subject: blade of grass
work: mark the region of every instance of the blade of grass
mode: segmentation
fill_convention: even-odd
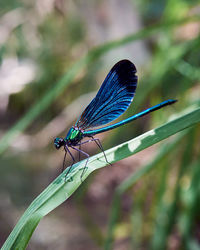
[[[158,207],[156,214],[157,212],[157,218],[168,218],[161,220],[157,219],[154,231],[152,240],[151,249],[158,249],[167,248],[167,242],[170,232],[172,229],[175,222],[175,219],[178,212],[177,205],[179,201],[180,193],[180,181],[187,168],[188,168],[191,161],[194,143],[194,129],[193,129],[188,133],[187,138],[187,140],[185,144],[185,148],[183,153],[183,157],[181,163],[174,189],[174,194],[173,201],[171,202],[170,203],[168,199],[166,202],[166,198],[162,194],[159,199],[159,204],[155,205]],[[168,192],[169,187],[167,185],[165,191],[166,192]]]
[[[180,135],[179,135],[173,143],[164,145],[155,159],[150,163],[141,169],[137,171],[127,179],[117,188],[113,198],[111,210],[110,215],[111,213],[108,227],[107,236],[105,243],[105,250],[112,249],[113,234],[113,230],[117,221],[120,208],[120,199],[121,195],[131,187],[146,174],[154,168],[158,166],[156,165],[167,155],[176,147],[182,138],[184,136],[189,132],[187,131],[183,131],[185,132]],[[196,105],[199,106],[199,103]]]
[[[161,181],[159,186],[158,187],[158,202],[157,215],[155,219],[156,219],[157,224],[156,230],[154,236],[157,232],[157,235],[152,239],[154,239],[153,242],[154,244],[152,248],[149,249],[161,250],[159,249],[164,249],[166,248],[165,244],[167,243],[165,242],[163,242],[163,244],[161,248],[157,247],[160,246],[162,244],[161,240],[164,239],[165,239],[165,230],[163,230],[163,225],[165,224],[168,217],[161,217],[158,215],[162,215],[161,216],[166,214],[169,208],[168,202],[166,205],[164,198],[167,189],[168,193],[171,191],[171,186],[169,189],[167,181],[170,174],[170,170],[169,158],[167,157],[163,165],[164,168],[162,172],[161,173]],[[160,232],[159,230],[160,228]]]
[[[45,111],[52,102],[63,90],[66,87],[72,82],[75,77],[80,71],[82,69],[90,63],[99,58],[104,54],[109,51],[116,48],[134,41],[145,38],[145,37],[149,37],[157,33],[157,32],[173,28],[179,25],[186,23],[200,20],[200,16],[199,15],[193,16],[174,21],[160,23],[143,29],[135,33],[118,40],[109,42],[90,51],[78,61],[72,65],[66,73],[41,99],[34,105],[30,109],[11,129],[9,129],[7,133],[1,138],[0,143],[0,155],[7,149],[14,139],[32,123],[41,113]]]
[[[140,249],[143,233],[143,222],[144,218],[142,209],[140,208],[144,206],[142,204],[145,202],[143,201],[144,193],[142,189],[142,195],[136,198],[134,196],[134,202],[132,202],[131,213],[130,219],[131,225],[130,240],[131,238],[130,247],[129,249]],[[137,227],[134,226],[137,225]]]
[[[68,175],[65,182],[65,176],[67,169],[50,184],[31,204],[25,212],[17,224],[4,244],[1,250],[14,249],[24,249],[28,243],[33,232],[42,217],[46,215],[70,197],[73,193],[81,184],[81,174],[85,165],[85,160],[74,165],[71,171]],[[182,130],[192,126],[199,122],[200,122],[200,108],[193,109],[188,113],[186,113],[163,125],[155,129],[149,131],[141,135],[136,138],[110,149],[105,152],[110,163],[113,163],[136,153]],[[94,171],[105,166],[105,161],[103,153],[101,153],[89,158],[90,159],[88,163],[87,170],[82,179],[86,179],[89,174]]]
[[[119,210],[120,210],[121,196],[130,188],[135,184],[145,175],[158,166],[158,164],[162,161],[164,157],[170,153],[178,144],[188,131],[185,131],[178,135],[174,141],[168,144],[164,144],[157,155],[153,160],[153,161],[143,167],[134,173],[128,178],[119,185],[116,190],[113,199],[110,214],[107,236],[105,244],[105,250],[112,249],[113,235],[113,231],[118,218]]]
[[[183,211],[180,213],[179,218],[179,226],[182,236],[183,239],[182,244],[183,249],[190,249],[189,244],[193,239],[194,235],[194,231],[192,226],[195,224],[195,220],[199,215],[199,205],[198,207],[199,202],[200,184],[199,180],[200,176],[200,167],[199,169],[200,163],[200,153],[197,161],[189,166],[187,167],[192,170],[191,171],[191,179],[187,188],[182,188],[182,194],[181,194],[184,207]]]
[[[192,66],[192,65],[184,60],[179,61],[179,64],[176,65],[175,69],[184,76],[193,81],[195,80],[199,80],[200,78],[200,76],[199,67]]]

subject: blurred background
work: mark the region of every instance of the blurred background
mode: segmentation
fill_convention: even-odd
[[[64,136],[86,106],[94,96],[109,70],[117,61],[127,58],[137,66],[139,79],[138,89],[133,103],[120,120],[169,98],[175,98],[180,100],[174,105],[155,112],[148,116],[107,133],[98,135],[106,149],[133,138],[148,130],[163,124],[175,113],[184,112],[192,105],[199,102],[200,92],[200,4],[198,0],[167,0],[163,1],[153,0],[100,0],[74,0],[34,0],[26,1],[10,0],[0,2],[0,222],[0,244],[2,245],[27,207],[61,171],[64,152],[55,150],[53,141],[56,136]],[[178,134],[131,157],[93,173],[72,196],[69,200],[57,208],[40,222],[33,235],[27,249],[89,250],[108,249],[124,250],[129,249],[200,249],[200,141],[200,124]],[[92,155],[100,151],[95,145],[89,144],[83,149]],[[142,170],[146,169],[146,174],[141,174],[137,180],[127,183],[127,178]]]

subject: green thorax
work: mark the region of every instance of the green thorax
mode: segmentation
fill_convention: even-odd
[[[81,141],[81,140],[83,137],[83,133],[77,128],[72,127],[69,131],[66,137],[65,136],[65,141],[68,143],[74,144],[74,145],[80,141]]]

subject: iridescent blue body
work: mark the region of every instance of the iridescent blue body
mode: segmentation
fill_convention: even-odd
[[[107,159],[99,139],[93,138],[94,135],[113,129],[128,123],[141,117],[149,113],[176,102],[176,100],[170,99],[163,102],[145,110],[120,122],[103,127],[97,129],[96,127],[104,125],[118,118],[122,114],[124,113],[131,103],[133,99],[136,90],[138,78],[136,74],[137,71],[135,65],[131,62],[127,60],[123,60],[114,65],[114,66],[109,73],[103,83],[96,96],[85,109],[76,123],[68,132],[66,138],[57,138],[54,140],[54,144],[57,150],[58,149],[63,146],[65,150],[65,157],[68,152],[72,158],[74,164],[75,160],[69,149],[72,148],[83,154],[87,157],[86,166],[89,158],[89,155],[80,149],[80,146],[90,141],[94,141],[97,145],[103,152],[107,163],[108,163]],[[82,142],[80,141],[85,137],[89,137],[89,141]],[[79,149],[75,148],[79,145]],[[82,174],[83,177],[84,170]],[[64,168],[64,162],[63,165]]]

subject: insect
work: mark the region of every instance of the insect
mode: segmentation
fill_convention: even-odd
[[[72,164],[68,171],[66,175],[68,174],[72,166],[75,162],[75,159],[70,150],[70,148],[75,150],[84,155],[87,159],[83,170],[81,176],[81,181],[89,159],[89,154],[81,150],[81,145],[85,144],[92,141],[96,143],[103,153],[106,161],[109,164],[102,146],[99,139],[92,136],[113,129],[137,119],[149,113],[159,109],[165,106],[170,105],[176,102],[176,100],[170,99],[163,102],[147,109],[128,118],[117,123],[106,126],[99,128],[96,127],[102,126],[116,119],[125,112],[131,103],[134,97],[137,85],[138,78],[136,74],[137,70],[134,64],[128,60],[121,60],[113,66],[109,73],[105,79],[97,94],[83,112],[77,121],[75,125],[70,128],[65,138],[57,138],[54,140],[54,144],[57,150],[64,146],[65,154],[63,164],[63,170],[65,166],[65,159],[68,152],[72,159]],[[89,139],[83,142],[80,141],[87,136]]]

